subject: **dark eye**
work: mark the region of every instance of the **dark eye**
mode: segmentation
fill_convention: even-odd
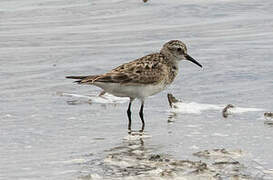
[[[177,51],[180,52],[182,51],[182,48],[177,48]]]

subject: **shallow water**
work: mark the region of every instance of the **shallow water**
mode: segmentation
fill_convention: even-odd
[[[171,39],[182,39],[188,46],[188,52],[204,66],[203,70],[188,62],[181,62],[179,75],[172,86],[165,91],[146,100],[145,111],[146,127],[143,148],[149,154],[163,154],[177,160],[196,159],[192,154],[207,149],[224,148],[232,150],[239,149],[243,151],[242,163],[248,168],[247,172],[253,177],[271,178],[270,169],[273,169],[273,135],[272,126],[264,123],[263,111],[236,113],[227,118],[222,117],[221,110],[209,109],[196,113],[172,112],[169,107],[166,95],[172,93],[184,102],[197,104],[220,105],[232,104],[238,107],[263,109],[265,111],[272,111],[273,73],[272,49],[273,43],[273,18],[272,14],[273,2],[265,0],[191,0],[186,1],[174,0],[170,1],[152,0],[145,4],[141,1],[115,0],[111,1],[61,0],[1,0],[0,5],[0,118],[0,179],[71,179],[110,178],[119,177],[114,175],[105,161],[116,149],[120,149],[119,156],[127,158],[124,154],[136,140],[128,138],[126,113],[127,103],[108,103],[88,102],[86,98],[61,96],[62,93],[74,94],[82,96],[99,94],[100,90],[95,87],[77,85],[64,78],[67,75],[81,75],[102,73],[125,62],[159,50],[163,43]],[[139,103],[133,103],[133,129],[139,129],[141,125],[138,116]],[[124,177],[138,177],[132,173]],[[115,166],[114,172],[119,170],[119,166]],[[255,169],[262,169],[256,173]],[[142,172],[141,167],[138,172]]]

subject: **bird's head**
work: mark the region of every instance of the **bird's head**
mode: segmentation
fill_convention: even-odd
[[[202,65],[199,63],[194,59],[187,53],[187,49],[186,45],[182,42],[178,40],[172,40],[164,44],[160,52],[161,53],[170,58],[176,61],[187,60],[188,60],[194,63],[202,68]]]

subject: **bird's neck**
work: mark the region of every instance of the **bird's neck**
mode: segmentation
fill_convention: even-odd
[[[179,68],[177,59],[173,57],[167,55],[160,52],[160,54],[162,54],[164,58],[164,62],[169,68],[169,77],[165,80],[167,80],[166,83],[167,84],[171,84],[175,78],[178,73],[178,68]]]
[[[173,81],[177,75],[178,73],[179,68],[178,63],[177,61],[173,61],[169,64],[171,65],[170,70],[171,71],[170,76],[170,82],[169,83],[173,82]]]
[[[168,66],[173,67],[175,67],[172,69],[177,70],[178,70],[178,59],[173,55],[167,51],[162,50],[161,49],[160,54],[163,55],[164,59],[166,62],[167,65],[168,63]]]

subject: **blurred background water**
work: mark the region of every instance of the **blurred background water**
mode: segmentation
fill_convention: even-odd
[[[120,64],[159,50],[164,43],[172,39],[178,39],[188,44],[188,53],[204,66],[203,70],[188,62],[181,62],[180,71],[173,85],[163,92],[148,99],[145,107],[146,133],[148,137],[144,139],[144,147],[154,153],[165,153],[176,159],[191,159],[194,152],[207,149],[219,148],[240,149],[245,152],[245,161],[251,166],[252,159],[266,169],[273,169],[273,127],[264,123],[263,112],[250,112],[234,115],[226,119],[222,118],[221,111],[209,110],[198,113],[181,113],[173,114],[170,110],[166,95],[170,93],[185,102],[226,105],[231,103],[239,107],[263,108],[265,112],[273,110],[272,96],[273,88],[273,50],[273,18],[272,13],[273,1],[263,0],[152,0],[145,3],[139,0],[76,0],[0,0],[0,7],[0,160],[0,179],[73,179],[92,174],[104,177],[107,170],[103,161],[112,149],[127,148],[127,119],[126,115],[127,103],[116,104],[82,103],[71,105],[70,101],[79,99],[75,97],[59,96],[63,92],[84,95],[94,95],[99,93],[100,89],[90,86],[79,86],[64,77],[68,75],[83,75],[104,73]],[[133,103],[133,129],[139,129],[141,125],[138,115],[139,103]],[[106,173],[108,178],[112,175]]]

